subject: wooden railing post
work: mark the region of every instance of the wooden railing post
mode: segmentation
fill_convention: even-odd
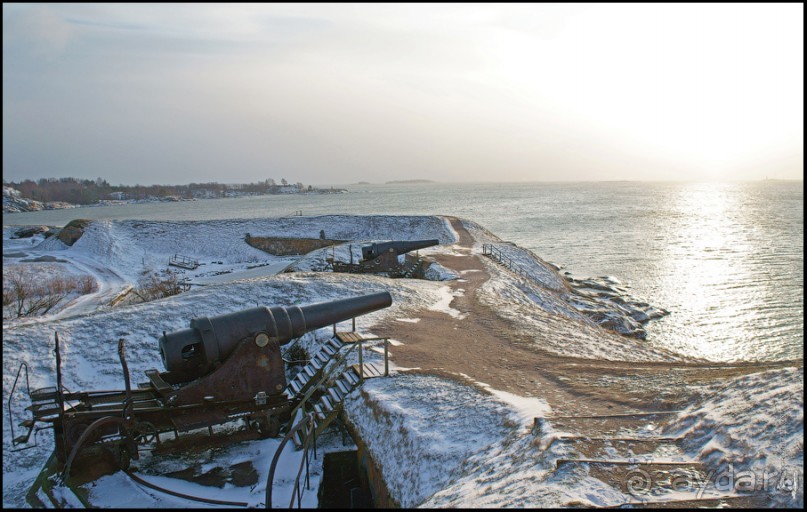
[[[388,338],[384,338],[384,374],[385,376],[389,376],[388,360]]]
[[[360,340],[358,343],[358,358],[360,370],[360,381],[363,382],[364,378],[363,357],[362,347],[362,343]]]

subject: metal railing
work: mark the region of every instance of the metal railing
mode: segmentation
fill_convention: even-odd
[[[27,363],[23,361],[20,365],[9,396],[8,405],[8,414],[11,430],[11,437],[13,446],[27,442],[30,436],[30,429],[25,439],[18,439],[14,433],[14,425],[15,419],[12,412],[12,404],[17,384],[23,368],[25,369],[25,376],[26,388],[29,398],[30,396],[30,388]],[[15,452],[19,450],[11,450]]]
[[[175,254],[169,258],[169,265],[173,266],[177,266],[182,268],[193,269],[197,268],[199,265],[199,261],[190,257],[177,254]]]
[[[491,244],[483,244],[483,254],[498,262],[506,267],[513,272],[526,278],[534,279],[528,271],[516,263],[509,257],[503,254],[501,250]]]
[[[304,452],[294,485],[289,505],[289,508],[293,508],[296,499],[298,509],[301,508],[301,503],[303,490],[300,489],[300,480],[304,466],[306,471],[305,482],[305,489],[309,489],[310,485],[309,466],[310,463],[308,453],[313,448],[313,456],[316,460],[316,431],[314,421],[314,415],[310,413],[290,429],[281,442],[276,451],[272,461],[267,479],[265,494],[265,506],[268,510],[272,508],[272,490],[275,471],[281,454],[286,445],[299,430],[303,430],[304,434],[303,448]]]

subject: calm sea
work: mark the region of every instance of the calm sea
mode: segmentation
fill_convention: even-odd
[[[666,346],[677,351],[718,360],[773,360],[803,356],[803,182],[766,181],[750,183],[649,183],[625,182],[575,183],[347,185],[347,194],[270,196],[114,206],[3,215],[3,225],[43,224],[60,226],[75,218],[167,220],[201,220],[289,215],[299,210],[304,215],[339,214],[447,214],[471,219],[499,235],[570,271],[576,277],[613,276],[626,285],[634,296],[671,311],[670,315],[648,325],[648,342]]]

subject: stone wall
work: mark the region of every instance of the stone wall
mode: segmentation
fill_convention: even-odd
[[[260,237],[246,236],[245,241],[251,246],[275,256],[301,255],[306,254],[314,250],[346,242],[342,240],[303,238]]]
[[[374,508],[400,508],[399,504],[391,495],[384,480],[382,473],[380,469],[372,458],[367,447],[357,433],[355,428],[350,422],[344,413],[339,415],[348,433],[356,444],[358,451],[357,455],[361,477],[367,479],[366,484],[370,491]]]

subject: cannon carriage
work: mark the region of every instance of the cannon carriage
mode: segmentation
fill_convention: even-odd
[[[393,302],[388,291],[351,298],[303,306],[253,308],[223,315],[192,319],[189,328],[163,334],[159,339],[159,349],[166,371],[146,370],[147,381],[132,387],[124,352],[124,339],[117,344],[125,382],[124,390],[67,392],[62,383],[58,334],[56,338],[56,386],[29,391],[31,418],[20,423],[28,431],[13,439],[14,446],[25,445],[34,430],[53,429],[55,443],[54,458],[59,469],[67,475],[74,461],[85,448],[95,446],[111,447],[119,465],[125,469],[130,459],[138,459],[138,445],[160,442],[160,433],[172,432],[179,438],[179,433],[243,419],[247,427],[259,437],[275,437],[288,425],[291,411],[300,397],[287,389],[286,366],[281,353],[281,347],[309,332],[387,307]]]
[[[407,254],[413,251],[439,245],[440,241],[436,239],[422,240],[377,242],[361,247],[362,259],[357,263],[348,263],[336,261],[332,258],[328,261],[334,272],[380,274],[392,277],[412,277],[421,265],[424,258]],[[398,258],[405,254],[403,264]]]

